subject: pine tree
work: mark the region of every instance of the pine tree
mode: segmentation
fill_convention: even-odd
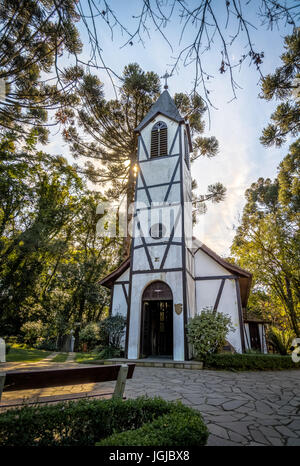
[[[246,201],[241,222],[234,239],[231,251],[240,265],[253,273],[254,291],[257,296],[267,294],[269,302],[267,313],[271,313],[271,318],[275,316],[277,321],[281,321],[283,328],[287,327],[293,330],[298,337],[300,333],[300,297],[299,254],[300,250],[299,223],[300,190],[299,179],[300,155],[300,145],[297,141],[291,146],[289,154],[284,158],[279,167],[277,176],[274,180],[259,178],[245,193]],[[263,302],[262,309],[266,306]],[[269,318],[269,315],[263,316]]]
[[[295,137],[298,135],[300,128],[300,28],[295,28],[293,35],[285,37],[285,47],[286,51],[281,55],[282,65],[275,70],[274,74],[267,75],[262,81],[262,91],[261,98],[268,100],[274,99],[282,101],[271,116],[271,123],[264,129],[260,140],[263,145],[268,146],[274,145],[280,147],[286,140],[288,135]]]
[[[76,96],[73,89],[77,79],[76,66],[71,72],[61,67],[60,61],[63,53],[67,53],[74,57],[81,51],[81,44],[75,24],[79,19],[76,9],[77,2],[73,0],[66,0],[59,2],[52,0],[43,1],[29,0],[2,0],[0,6],[0,73],[1,95],[0,110],[0,130],[2,135],[14,133],[20,137],[26,133],[31,132],[39,137],[41,141],[45,142],[47,138],[47,116],[49,109],[57,112],[56,119],[60,120],[60,108],[76,103]]]

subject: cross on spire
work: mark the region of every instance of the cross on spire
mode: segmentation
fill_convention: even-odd
[[[168,74],[167,70],[163,76],[160,77],[166,80],[165,81],[164,89],[168,89],[168,86],[167,79],[171,77],[173,75]]]

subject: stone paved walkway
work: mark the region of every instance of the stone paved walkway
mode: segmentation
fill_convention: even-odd
[[[239,373],[220,371],[195,371],[175,369],[143,368],[136,368],[133,379],[128,381],[126,387],[126,394],[128,398],[146,394],[150,396],[158,395],[168,400],[179,400],[201,412],[210,432],[208,445],[300,445],[300,371],[256,372],[243,372]]]
[[[133,378],[127,381],[125,393],[127,398],[134,398],[142,395],[159,396],[167,400],[179,400],[185,404],[193,407],[201,412],[210,432],[208,445],[295,445],[300,446],[300,371],[256,372],[234,372],[199,370],[191,370],[136,367]],[[13,403],[29,397],[30,401],[35,400],[58,400],[79,395],[98,395],[113,392],[115,381],[99,384],[88,384],[70,387],[62,387],[20,392],[11,392],[3,393],[2,403]],[[58,367],[75,367],[76,362],[57,364],[51,363],[51,368]]]
[[[37,361],[21,362],[23,361],[10,362],[0,363],[0,372],[10,370],[20,370],[24,369],[25,370],[41,368],[41,369],[49,367],[50,367],[54,364],[49,364],[54,357],[60,353],[54,352],[44,358]]]

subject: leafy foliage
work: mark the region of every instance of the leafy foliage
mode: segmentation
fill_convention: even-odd
[[[208,431],[202,420],[202,416],[197,412],[179,412],[175,411],[170,414],[166,414],[162,416],[150,423],[145,424],[137,430],[128,430],[124,432],[114,434],[109,437],[104,439],[100,442],[96,443],[96,446],[159,446],[163,447],[170,446],[202,446],[206,444],[208,435]]]
[[[300,366],[293,362],[291,356],[284,356],[268,354],[269,355],[259,354],[224,354],[209,354],[205,360],[205,368],[211,368],[225,370],[270,370],[293,369],[299,369]]]
[[[273,326],[268,329],[267,337],[269,342],[273,347],[275,351],[282,355],[286,355],[291,352],[290,350],[294,336],[295,336],[293,331],[286,329],[285,330],[281,330],[276,327]]]
[[[75,327],[76,345],[80,326],[92,321],[99,320],[108,310],[108,292],[98,284],[99,279],[118,263],[118,242],[114,239],[105,239],[97,236],[96,225],[99,218],[96,212],[97,205],[103,198],[100,194],[90,192],[76,172],[63,157],[50,155],[36,150],[34,142],[28,142],[21,152],[17,147],[13,140],[3,139],[0,145],[0,289],[0,332],[4,335],[18,334],[22,325],[28,321],[43,321],[47,329],[47,338],[57,340],[60,347],[60,340]]]
[[[38,342],[38,341],[43,339],[44,329],[43,323],[39,320],[37,321],[29,321],[23,324],[20,330],[24,335],[24,342],[30,346],[35,346]]]
[[[102,360],[121,357],[122,351],[119,347],[108,346],[101,349],[100,350],[97,356],[97,359]]]
[[[260,141],[266,146],[274,145],[280,147],[286,140],[288,135],[293,136],[297,136],[300,129],[300,75],[299,71],[300,67],[300,28],[295,28],[293,34],[285,38],[285,52],[281,57],[282,65],[276,69],[274,74],[267,75],[262,81],[262,92],[261,97],[267,100],[276,99],[282,101],[271,116],[271,123],[264,129]]]
[[[186,423],[183,418],[193,419],[193,427],[200,435],[198,442],[206,442],[208,432],[199,413],[179,403],[168,402],[158,398],[139,398],[132,400],[82,400],[75,402],[56,403],[56,405],[24,407],[20,409],[8,411],[0,415],[0,446],[94,446],[96,442],[116,432],[138,429],[144,424],[153,422],[161,416],[168,414],[179,417],[186,432]],[[162,436],[165,427],[159,422]],[[179,424],[176,431],[181,439],[179,429]],[[154,429],[159,429],[159,425],[155,424]],[[175,434],[171,438],[175,441]],[[172,417],[172,426],[174,422]]]
[[[121,347],[121,340],[125,333],[126,318],[120,314],[115,314],[117,315],[110,316],[100,322],[100,327],[103,334],[104,338],[106,338],[112,348],[117,348],[117,349]]]
[[[267,295],[271,306],[260,306],[268,313],[263,316],[271,320],[283,329],[288,328],[293,330],[295,334],[299,336],[300,297],[299,292],[300,279],[299,274],[299,241],[298,216],[300,201],[299,181],[298,177],[300,154],[300,147],[299,142],[295,142],[290,148],[290,152],[280,164],[277,178],[273,181],[261,178],[246,191],[246,203],[240,225],[237,230],[231,250],[240,265],[253,273],[254,290]]]
[[[225,344],[226,336],[229,331],[236,331],[232,325],[231,318],[219,312],[215,312],[212,308],[205,308],[200,311],[200,314],[191,319],[187,325],[187,336],[188,340],[193,346],[195,354],[198,359],[205,359],[208,354],[214,353],[221,349],[221,347]]]
[[[80,330],[79,335],[79,340],[83,343],[87,343],[88,347],[88,349],[92,349],[96,346],[100,339],[100,330],[99,325],[95,322],[89,322],[84,328]]]
[[[13,0],[2,0],[0,7],[0,20],[1,24],[0,39],[0,79],[4,80],[6,98],[1,100],[0,111],[0,126],[2,134],[9,134],[13,132],[19,136],[26,134],[37,135],[41,141],[45,142],[47,135],[46,123],[48,110],[58,110],[76,102],[76,94],[72,91],[77,77],[73,74],[72,79],[61,66],[61,57],[63,52],[75,57],[81,50],[81,44],[75,24],[79,17],[76,11],[76,1],[68,0],[58,3],[53,0],[44,1],[28,0],[23,1]]]

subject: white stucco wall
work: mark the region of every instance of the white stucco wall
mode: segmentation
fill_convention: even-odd
[[[214,260],[207,254],[203,250],[198,250],[195,256],[195,276],[205,276],[226,275],[230,275],[232,274],[223,267]]]
[[[124,282],[129,281],[129,267],[118,279],[115,283],[112,292],[111,315],[121,314],[125,319],[127,316],[127,307],[128,309],[127,303],[122,285],[123,284],[119,282]],[[126,335],[124,335],[121,341],[121,345],[124,350],[125,344]],[[128,296],[129,290],[129,284],[125,283],[124,285]]]
[[[235,330],[234,332],[228,332],[227,339],[237,352],[242,352],[240,323],[235,280],[230,279],[226,279],[217,310],[230,316]],[[215,303],[221,283],[221,279],[209,280],[196,280],[196,312],[200,313],[203,308],[208,307],[213,307]],[[203,251],[199,250],[195,256],[195,276],[203,277],[210,276],[231,275],[231,274]]]

